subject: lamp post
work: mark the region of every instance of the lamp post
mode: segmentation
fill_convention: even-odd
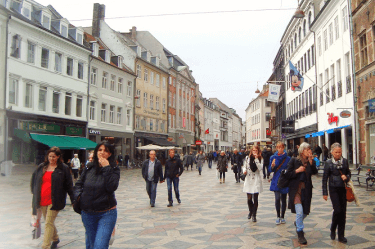
[[[296,10],[294,15],[293,16],[293,17],[298,19],[306,17],[305,16],[305,15],[304,11],[300,9],[300,5],[298,0],[298,5],[297,10]]]

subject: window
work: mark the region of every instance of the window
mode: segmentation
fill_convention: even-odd
[[[330,93],[329,84],[327,84],[326,89],[326,103],[329,103],[330,101]]]
[[[60,97],[60,93],[56,91],[54,91],[53,94],[53,101],[52,112],[55,113],[59,113],[59,107]]]
[[[346,6],[342,9],[343,23],[343,31],[346,32],[344,31],[348,30],[348,15],[347,6]]]
[[[82,108],[83,100],[82,96],[78,95],[76,101],[76,116],[78,117],[82,117]]]
[[[332,96],[331,99],[333,102],[336,98],[336,86],[334,82],[331,87],[331,92]]]
[[[141,65],[137,64],[137,77],[140,78],[141,78]]]
[[[29,41],[28,42],[28,51],[27,62],[30,63],[35,63],[35,44],[34,44]]]
[[[132,95],[132,82],[130,81],[128,81],[127,90],[127,96],[131,97]]]
[[[308,69],[312,68],[311,67],[311,61],[310,57],[311,59],[310,55],[310,51],[309,49],[307,53],[307,57]]]
[[[109,123],[114,123],[114,114],[115,106],[111,105],[110,106],[109,119]]]
[[[30,9],[25,7],[24,5],[23,10],[23,15],[29,19],[30,19]]]
[[[299,27],[298,40],[299,43],[301,43],[301,38],[302,34],[301,27]]]
[[[49,50],[45,48],[42,48],[41,61],[41,67],[46,68],[48,68],[49,60]]]
[[[103,103],[102,102],[101,111],[101,122],[106,122],[106,109],[107,105]]]
[[[47,87],[42,87],[41,85],[39,89],[39,93],[38,110],[41,111],[46,111],[46,103],[47,91]]]
[[[150,82],[153,86],[154,82],[154,72],[151,71],[150,78],[151,76]]]
[[[127,111],[126,121],[126,125],[129,126],[130,126],[131,122],[130,124],[131,118],[131,111],[129,108]]]
[[[311,27],[312,19],[312,12],[310,11],[308,15],[308,19],[309,29]]]
[[[66,26],[62,25],[61,28],[61,34],[63,37],[67,37],[68,35],[68,31]]]
[[[295,34],[294,39],[294,47],[296,50],[297,46],[297,34]]]
[[[18,80],[10,78],[9,81],[9,104],[15,104],[16,106],[17,102],[18,85]]]
[[[332,22],[329,26],[329,45],[332,45],[333,43],[333,26]]]
[[[43,15],[42,24],[43,27],[47,29],[50,29],[50,18],[45,15]]]
[[[116,77],[115,75],[111,75],[110,89],[111,91],[115,91],[115,87]]]
[[[324,103],[323,98],[324,100],[323,96],[323,92],[320,92],[320,106],[323,106]]]
[[[328,42],[327,38],[328,40],[327,34],[327,30],[324,30],[323,36],[325,37],[323,37],[324,41],[324,50],[325,52],[328,48]]]
[[[159,110],[160,108],[160,102],[159,104],[160,101],[158,96],[156,96],[156,110]]]
[[[346,93],[350,93],[352,91],[351,86],[351,85],[350,67],[351,67],[349,56],[349,53],[348,53],[346,54],[345,55],[346,71]]]
[[[303,25],[303,35],[305,38],[306,34],[306,20],[304,20]]]
[[[166,99],[163,98],[162,103],[162,109],[163,113],[166,113]]]
[[[361,64],[361,68],[365,67],[368,63],[367,45],[366,35],[366,31],[364,34],[359,37],[360,41],[359,43],[360,47],[360,51],[361,61],[360,59]]]
[[[150,124],[149,125],[150,131],[153,131],[153,120],[154,119],[150,118]]]
[[[172,106],[172,93],[169,91],[168,95],[169,99],[169,106]]]
[[[62,54],[55,52],[55,71],[60,72],[62,72]]]
[[[154,102],[153,104],[154,99],[154,97],[153,99],[154,95],[150,94],[150,109],[153,109],[154,107]]]
[[[71,58],[67,58],[67,75],[73,76],[71,75],[73,75],[73,59]]]
[[[171,118],[171,114],[168,114],[168,121],[169,127],[173,128],[172,127]]]
[[[162,79],[163,89],[166,89],[166,79],[164,76]]]
[[[159,120],[156,120],[155,123],[155,131],[158,131],[159,129]]]
[[[117,92],[119,93],[123,93],[123,82],[122,84],[123,79],[122,78],[118,78],[118,85]]]
[[[143,102],[144,104],[144,108],[147,108],[147,93],[144,93],[144,98]]]
[[[92,85],[96,85],[97,79],[97,70],[96,68],[92,68],[91,71],[91,75],[90,84]]]
[[[79,44],[83,44],[83,35],[79,33],[77,33],[77,41]]]
[[[304,55],[304,72],[307,72],[308,70],[307,66],[307,62],[306,53]]]
[[[137,96],[136,101],[136,106],[139,107],[141,106],[140,102],[141,92],[138,88],[136,91],[136,98]]]
[[[71,106],[72,94],[67,92],[65,96],[65,115],[71,115]]]
[[[318,53],[320,57],[322,54],[321,39],[320,35],[318,38]]]
[[[311,48],[311,65],[314,66],[315,64],[315,45],[312,45]]]
[[[21,39],[19,35],[14,35],[12,39],[11,53],[10,54],[11,56],[16,58],[20,58],[20,53]]]
[[[78,79],[83,79],[83,72],[84,74],[83,70],[84,72],[83,63],[82,62],[78,62]]]
[[[293,38],[291,41],[291,51],[293,54]]]
[[[136,116],[135,119],[135,129],[139,129],[140,127],[140,120],[138,116]]]
[[[334,20],[335,30],[335,39],[337,40],[339,37],[339,25],[338,16],[336,16]]]
[[[90,101],[90,120],[95,120],[95,105],[96,105],[95,101]]]
[[[144,81],[147,82],[148,80],[148,70],[146,67],[144,70]]]
[[[105,72],[103,72],[102,81],[102,88],[107,89],[107,75],[109,75]]]
[[[32,108],[32,84],[28,83],[27,83],[25,85],[25,98],[24,107],[28,108]]]
[[[156,86],[159,87],[160,85],[160,75],[158,74],[156,74]]]

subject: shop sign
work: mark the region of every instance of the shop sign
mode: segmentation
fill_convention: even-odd
[[[20,121],[19,123],[19,127],[21,130],[30,131],[43,132],[56,133],[60,133],[60,126],[55,124],[51,124],[41,123],[26,121]]]
[[[173,141],[173,137],[168,137],[167,140],[168,141],[170,142]]]
[[[375,99],[371,99],[369,100],[368,101],[368,106],[369,108],[368,109],[370,113],[373,112],[375,112]]]
[[[101,135],[101,132],[96,130],[89,129],[89,134],[97,135]]]
[[[334,114],[332,113],[327,113],[328,117],[328,122],[329,124],[336,123],[336,127],[338,124],[338,116],[334,116]]]
[[[202,145],[202,141],[200,140],[196,140],[195,143],[197,145]]]
[[[340,115],[341,118],[347,118],[351,117],[351,112],[347,110],[345,110],[341,112]]]
[[[74,127],[66,127],[66,135],[79,135],[79,136],[83,135],[83,130],[82,128]]]

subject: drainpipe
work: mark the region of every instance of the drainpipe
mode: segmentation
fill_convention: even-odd
[[[9,133],[8,128],[9,130],[9,120],[6,112],[7,96],[8,88],[7,90],[8,70],[8,38],[9,26],[9,22],[11,18],[11,15],[8,15],[7,21],[6,24],[6,33],[5,40],[6,38],[5,47],[5,61],[4,80],[4,99],[3,97],[4,102],[5,120],[4,124],[5,128],[4,127],[5,132],[4,141],[4,149],[5,153],[4,157],[4,161],[8,161],[8,156],[9,148],[8,143]]]
[[[353,28],[352,11],[350,1],[347,1],[348,5],[349,16],[350,38],[350,48],[352,60],[351,63],[352,67],[353,97],[354,108],[353,113],[353,118],[354,120],[353,125],[355,144],[355,150],[353,154],[353,163],[355,168],[357,168],[358,163],[359,164],[358,160],[359,144],[359,138],[357,134],[359,134],[358,114],[357,105],[357,97],[356,79],[355,68],[354,59],[355,61],[354,52]]]

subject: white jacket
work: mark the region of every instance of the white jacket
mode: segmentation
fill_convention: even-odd
[[[73,158],[71,162],[72,166],[72,169],[79,169],[80,167],[80,162],[79,158]]]
[[[258,169],[254,172],[250,169],[250,160],[249,156],[247,156],[244,162],[244,164],[243,169],[242,167],[243,173],[247,171],[247,175],[244,182],[243,192],[252,194],[257,193],[261,193],[263,190],[262,179],[261,172],[263,168],[263,160],[262,158],[259,162],[259,159],[255,159],[254,161],[256,164]]]

